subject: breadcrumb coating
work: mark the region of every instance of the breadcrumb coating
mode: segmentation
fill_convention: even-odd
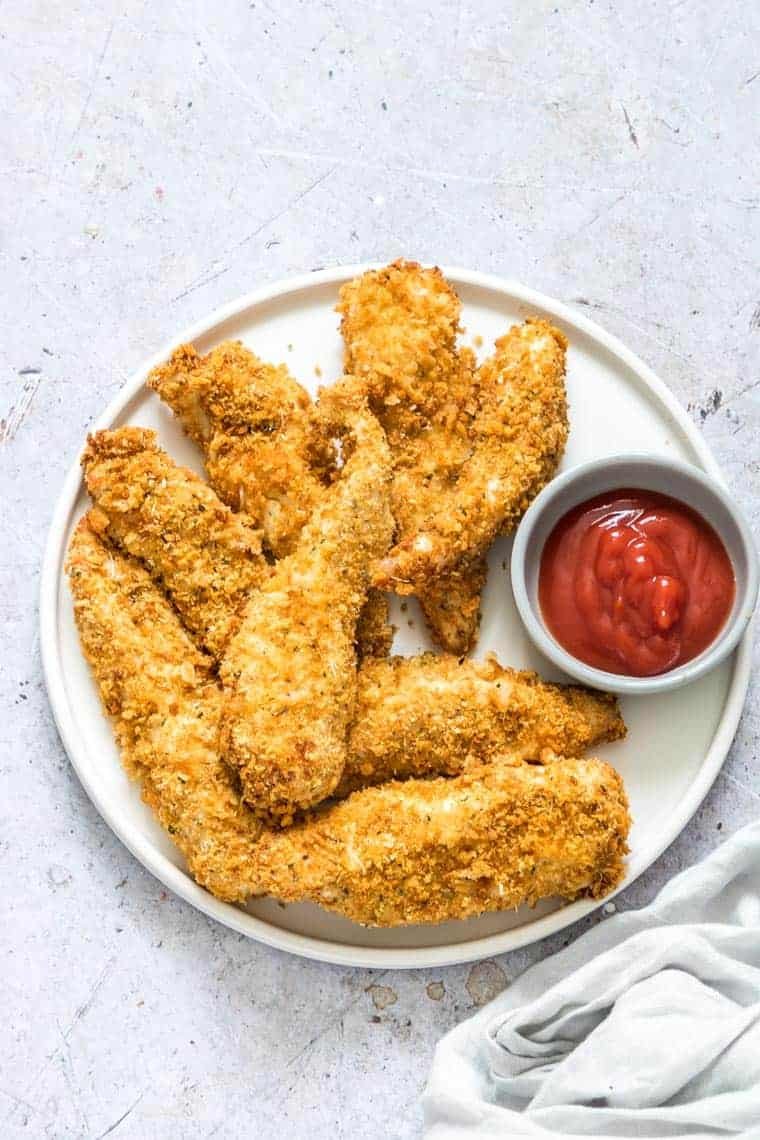
[[[389,434],[403,438],[425,430],[431,422],[456,419],[460,413],[461,397],[469,395],[469,378],[462,376],[461,358],[456,345],[461,308],[459,298],[438,268],[424,268],[418,263],[401,259],[384,268],[367,272],[340,287],[338,310],[342,317],[341,328],[345,344],[345,371],[363,383],[372,406],[379,401],[383,406],[383,421]],[[451,380],[461,377],[464,391],[452,391]]]
[[[343,797],[358,788],[402,778],[460,774],[466,770],[509,755],[514,762],[550,760],[555,754],[576,756],[601,743],[619,739],[627,733],[615,697],[578,687],[544,682],[535,673],[504,668],[492,657],[480,662],[427,653],[422,656],[365,662],[359,672],[355,711],[343,776],[333,795]]]
[[[371,566],[388,547],[394,529],[390,508],[390,456],[383,431],[365,403],[348,390],[337,387],[322,392],[319,415],[343,435],[348,454],[340,476],[318,503],[292,554],[278,563],[272,575],[251,598],[223,660],[220,673],[227,695],[223,714],[221,739],[224,758],[239,772],[246,800],[257,813],[287,822],[295,812],[318,803],[332,792],[344,769],[348,728],[353,715],[356,684],[355,630],[359,614],[367,598]]]
[[[478,663],[430,655],[393,661],[381,667],[367,659],[359,671],[357,704],[348,743],[343,778],[333,795],[344,796],[354,789],[393,778],[443,774],[451,775],[506,750],[536,760],[545,751],[578,755],[595,744],[625,732],[613,699],[581,690],[547,685],[533,675],[502,669],[496,662]],[[190,472],[176,465],[156,446],[154,433],[139,428],[124,428],[91,437],[84,460],[88,483],[99,505],[90,512],[90,527],[144,561],[154,579],[167,590],[196,642],[216,656],[240,621],[240,609],[256,580],[251,574],[249,552],[256,536]],[[387,655],[393,632],[387,621],[387,598],[373,591],[361,612],[356,635],[364,657]]]
[[[271,571],[262,552],[260,535],[246,524],[246,517],[234,514],[199,477],[186,468],[178,465],[158,446],[155,432],[135,426],[90,434],[82,459],[86,486],[96,505],[90,516],[91,527],[130,554],[141,558],[158,584],[163,585],[186,625],[203,647],[218,658],[225,647],[251,590],[258,588]]]
[[[555,471],[564,450],[568,432],[565,385],[566,337],[544,319],[534,318],[514,327],[496,342],[494,354],[478,369],[479,408],[468,429],[471,452],[447,486],[440,482],[433,493],[418,501],[408,496],[417,518],[410,518],[398,542],[379,568],[376,585],[401,593],[412,593],[425,583],[451,569],[461,558],[484,552],[498,533],[508,533]]]
[[[468,426],[475,411],[475,358],[471,350],[457,348],[461,305],[457,295],[438,268],[424,268],[415,262],[399,260],[384,268],[368,272],[342,286],[338,306],[345,345],[345,369],[360,381],[388,436],[394,463],[393,508],[400,539],[417,529],[419,518],[432,509],[439,485],[447,485],[471,451]],[[478,560],[464,559],[453,575],[422,584],[417,592],[434,638],[448,651],[463,654],[473,645],[478,630],[485,565]]]
[[[139,562],[106,546],[84,518],[72,536],[67,565],[81,642],[114,727],[125,766],[143,785],[143,795],[184,856],[193,877],[221,900],[242,902],[252,895],[270,893],[284,901],[314,901],[360,922],[378,925],[443,921],[533,902],[549,893],[572,899],[582,893],[597,897],[620,881],[629,821],[622,782],[609,766],[594,761],[558,760],[546,769],[497,763],[450,780],[414,780],[368,789],[310,816],[287,831],[269,832],[243,803],[229,768],[220,760],[217,744],[222,695],[212,676],[210,661],[195,647],[169,604]]]
[[[389,605],[387,596],[383,592],[373,589],[368,591],[366,602],[360,612],[355,635],[355,643],[358,656],[360,660],[375,658],[387,658],[391,651],[395,630],[389,619]]]
[[[457,568],[430,581],[418,595],[419,602],[433,638],[444,651],[461,657],[471,648],[480,625],[482,592],[486,583],[488,568],[487,560],[484,556],[460,564]]]
[[[414,780],[368,788],[280,833],[265,832],[256,848],[258,889],[284,902],[311,901],[362,924],[386,927],[415,923],[438,923],[531,904],[551,895],[570,900],[583,896],[601,897],[618,884],[623,876],[630,818],[622,780],[611,766],[594,760],[561,759],[549,766],[493,764],[452,779]]]
[[[312,400],[283,364],[276,366],[263,362],[239,341],[226,341],[202,357],[191,344],[178,347],[167,362],[152,371],[146,382],[179,417],[186,431],[203,449],[209,480],[221,498],[233,509],[245,511],[262,530],[267,543],[276,557],[283,557],[294,549],[302,528],[322,497],[333,459],[314,420]]]
[[[146,382],[179,417],[187,433],[203,449],[210,485],[233,510],[245,512],[251,523],[261,527],[267,547],[279,559],[292,551],[302,528],[325,493],[334,471],[334,448],[324,436],[322,422],[307,392],[290,376],[285,366],[276,367],[262,362],[239,342],[224,342],[202,358],[192,345],[183,345],[174,352],[169,361],[153,370]],[[394,633],[387,620],[388,604],[382,591],[371,590],[367,600],[367,614],[358,622],[357,647],[361,657],[389,654]]]
[[[211,661],[195,647],[173,610],[141,564],[104,544],[85,516],[71,538],[67,566],[82,649],[94,673],[104,707],[111,717],[124,764],[131,776],[142,781],[144,797],[185,858],[193,877],[220,899],[242,902],[259,888],[252,857],[262,826],[242,803],[231,776],[218,755],[218,731],[222,694],[211,672]]]

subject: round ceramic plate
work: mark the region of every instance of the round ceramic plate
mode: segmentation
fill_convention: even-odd
[[[120,764],[112,733],[79,646],[63,563],[71,529],[88,505],[77,463],[68,475],[55,513],[44,561],[41,595],[41,644],[48,691],[61,737],[85,789],[109,825],[145,867],[174,892],[233,929],[281,949],[317,959],[369,967],[421,967],[468,961],[511,950],[561,929],[600,905],[596,900],[565,905],[550,899],[535,907],[446,924],[385,930],[366,929],[309,904],[282,906],[269,899],[257,900],[245,908],[222,903],[191,881],[177,851],[141,801],[139,788],[127,779]],[[463,301],[464,343],[476,343],[482,356],[511,323],[537,312],[555,321],[569,336],[568,379],[571,431],[562,469],[605,454],[646,450],[679,457],[720,478],[720,472],[698,431],[661,381],[614,338],[564,305],[512,282],[453,268],[446,271]],[[733,738],[748,684],[750,660],[748,633],[733,657],[697,683],[669,694],[621,700],[629,732],[627,739],[598,751],[621,772],[629,793],[633,818],[626,884],[640,875],[681,831],[713,782]],[[294,375],[311,390],[341,375],[342,346],[335,307],[339,285],[368,267],[354,266],[323,271],[276,284],[241,299],[183,333],[174,344],[192,340],[203,353],[224,339],[240,338],[266,360],[286,362]],[[477,656],[493,651],[504,664],[537,669],[545,678],[562,679],[530,645],[512,600],[508,571],[510,542],[502,539],[492,550]],[[167,356],[173,345],[167,345],[132,378],[94,426],[101,429],[131,423],[157,429],[163,445],[175,458],[201,471],[200,457],[156,396],[143,387],[148,370]],[[409,653],[430,647],[422,620],[412,604],[394,613],[397,652]]]

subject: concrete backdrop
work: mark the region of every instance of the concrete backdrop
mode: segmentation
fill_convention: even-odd
[[[55,733],[41,680],[37,622],[38,571],[52,506],[88,425],[138,364],[179,329],[230,298],[283,275],[335,263],[407,255],[511,275],[588,311],[650,363],[692,411],[756,528],[760,519],[760,152],[760,8],[749,0],[616,0],[381,2],[330,0],[49,3],[8,0],[2,6],[2,268],[5,317],[0,376],[2,769],[3,983],[0,989],[0,1131],[4,1137],[411,1137],[419,1132],[418,1098],[436,1039],[567,935],[492,962],[425,973],[376,973],[307,963],[244,940],[167,895],[115,839],[82,792]],[[729,761],[703,807],[678,841],[617,905],[638,906],[672,875],[759,812],[757,687],[753,688]]]

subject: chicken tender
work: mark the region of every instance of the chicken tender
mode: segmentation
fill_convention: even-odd
[[[199,477],[186,468],[178,465],[157,445],[155,432],[133,426],[99,432],[90,436],[82,460],[86,485],[97,507],[90,515],[90,526],[112,542],[143,561],[156,581],[166,590],[188,629],[194,633],[202,646],[218,658],[236,625],[247,596],[261,585],[271,571],[262,552],[260,535],[246,524],[246,517],[234,514]]]
[[[565,385],[566,337],[543,319],[531,319],[513,328],[495,343],[496,353],[478,369],[479,409],[470,426],[471,453],[447,486],[437,485],[433,499],[429,495],[414,503],[414,516],[407,519],[398,543],[382,563],[376,585],[402,593],[414,593],[427,582],[448,571],[464,557],[484,552],[497,535],[510,532],[536,495],[554,473],[564,450],[568,430]]]
[[[618,885],[623,876],[630,819],[622,780],[610,765],[591,760],[562,759],[549,766],[493,764],[452,779],[414,780],[368,788],[280,833],[264,832],[256,848],[256,867],[259,889],[283,902],[311,901],[362,924],[387,927],[415,923],[437,923],[535,903],[542,898],[555,895],[570,900],[583,896],[599,898]]]
[[[480,625],[481,609],[481,595],[486,583],[488,568],[486,557],[479,558],[461,563],[458,568],[430,581],[418,595],[418,600],[433,638],[444,651],[460,657],[472,647]]]
[[[443,775],[452,776],[507,756],[515,763],[525,760],[538,762],[555,754],[576,756],[599,744],[624,737],[626,730],[615,697],[577,687],[544,682],[535,674],[501,667],[493,657],[481,662],[428,654],[415,657],[365,662],[359,672],[356,705],[343,776],[333,795],[343,798],[356,789],[394,779]]]
[[[246,801],[258,813],[288,821],[295,812],[316,804],[331,794],[343,772],[349,724],[353,715],[356,686],[355,632],[358,618],[367,596],[371,565],[387,550],[394,526],[390,510],[390,457],[383,430],[364,402],[337,387],[322,393],[320,412],[328,425],[343,434],[348,454],[339,478],[317,505],[292,554],[278,563],[272,575],[250,600],[221,665],[221,675],[227,694],[222,720],[221,740],[224,758],[239,772]]]
[[[356,629],[355,642],[357,655],[360,660],[379,658],[386,658],[390,655],[395,631],[389,620],[389,606],[387,596],[379,590],[368,590],[367,599],[360,613]]]
[[[177,348],[167,363],[153,370],[146,382],[179,417],[186,431],[202,448],[211,485],[231,508],[245,511],[263,531],[266,542],[275,556],[281,558],[294,550],[302,528],[323,496],[334,458],[314,418],[311,398],[283,365],[276,366],[263,362],[240,342],[228,340],[201,357],[191,344]]]
[[[267,547],[277,559],[291,553],[303,526],[325,494],[334,469],[335,452],[323,434],[322,423],[307,392],[289,374],[285,367],[265,364],[239,342],[224,342],[203,358],[190,344],[176,349],[167,363],[153,370],[146,382],[177,415],[189,436],[202,448],[211,487],[234,511],[244,510],[251,523],[261,527]],[[357,646],[361,657],[389,654],[394,632],[388,622],[388,601],[382,591],[371,590],[357,633]]]
[[[104,544],[86,516],[79,524],[70,543],[67,566],[74,603],[74,611],[83,651],[94,673],[104,707],[112,718],[123,761],[131,776],[142,781],[144,797],[185,858],[193,877],[220,899],[242,902],[258,889],[252,857],[262,826],[242,803],[231,776],[218,754],[218,733],[222,694],[211,672],[211,661],[194,646],[170,605],[141,564]]]
[[[593,761],[559,760],[547,768],[496,764],[449,780],[416,780],[364,790],[284,831],[267,831],[242,802],[231,772],[218,755],[217,738],[222,695],[211,673],[210,660],[196,649],[166,600],[137,561],[107,547],[84,518],[72,537],[67,565],[82,646],[97,681],[104,707],[114,720],[117,739],[128,771],[143,782],[143,795],[184,856],[193,878],[221,899],[240,902],[266,892],[284,901],[312,900],[358,921],[378,925],[442,921],[532,902],[546,894],[599,896],[619,882],[629,822],[622,782],[609,766]]]
[[[335,794],[343,796],[355,788],[393,778],[458,773],[468,764],[482,762],[506,750],[536,760],[546,751],[575,756],[605,740],[615,739],[625,732],[614,698],[577,688],[546,684],[533,674],[501,668],[494,659],[482,663],[428,654],[384,662],[365,660],[359,672],[357,701],[349,738],[344,775]],[[240,610],[258,579],[249,569],[256,536],[192,474],[176,465],[156,447],[154,433],[135,428],[124,428],[92,436],[85,457],[86,478],[98,506],[90,514],[90,526],[145,562],[154,579],[166,589],[198,644],[210,650],[215,658],[240,620]],[[393,630],[387,623],[387,599],[373,591],[360,614],[356,638],[362,658],[387,657]]]
[[[342,780],[334,794],[344,796],[356,788],[394,778],[459,773],[466,765],[485,761],[505,750],[536,760],[544,750],[575,755],[600,742],[625,733],[614,699],[583,690],[545,684],[533,675],[503,669],[494,661],[480,663],[430,655],[378,664],[366,658],[387,656],[393,631],[387,623],[387,599],[373,591],[360,614],[356,635],[363,661],[358,677],[358,693]],[[98,505],[90,514],[90,526],[125,550],[141,558],[156,581],[166,589],[197,644],[210,650],[215,659],[239,623],[241,606],[269,569],[251,560],[257,537],[203,483],[156,448],[154,433],[133,427],[92,436],[85,455],[86,479]]]
[[[370,271],[341,287],[338,311],[342,314],[341,329],[345,343],[345,369],[360,381],[388,436],[394,463],[393,510],[401,539],[418,529],[419,519],[433,510],[439,486],[447,486],[471,452],[469,429],[475,410],[475,359],[471,350],[457,348],[461,302],[438,268],[427,269],[414,262],[400,260],[380,270]],[[474,642],[479,624],[481,591],[485,580],[485,564],[481,559],[463,558],[459,567],[452,564],[437,582],[429,579],[416,591],[433,636],[447,651],[464,654]]]

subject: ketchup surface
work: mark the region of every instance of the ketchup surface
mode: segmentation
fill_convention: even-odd
[[[735,575],[722,540],[702,517],[681,502],[653,492],[624,489],[605,493],[575,507],[558,521],[542,549],[539,577],[539,601],[544,620],[557,641],[573,656],[596,668],[619,674],[647,676],[663,673],[695,657],[715,639],[731,611],[735,593]]]

